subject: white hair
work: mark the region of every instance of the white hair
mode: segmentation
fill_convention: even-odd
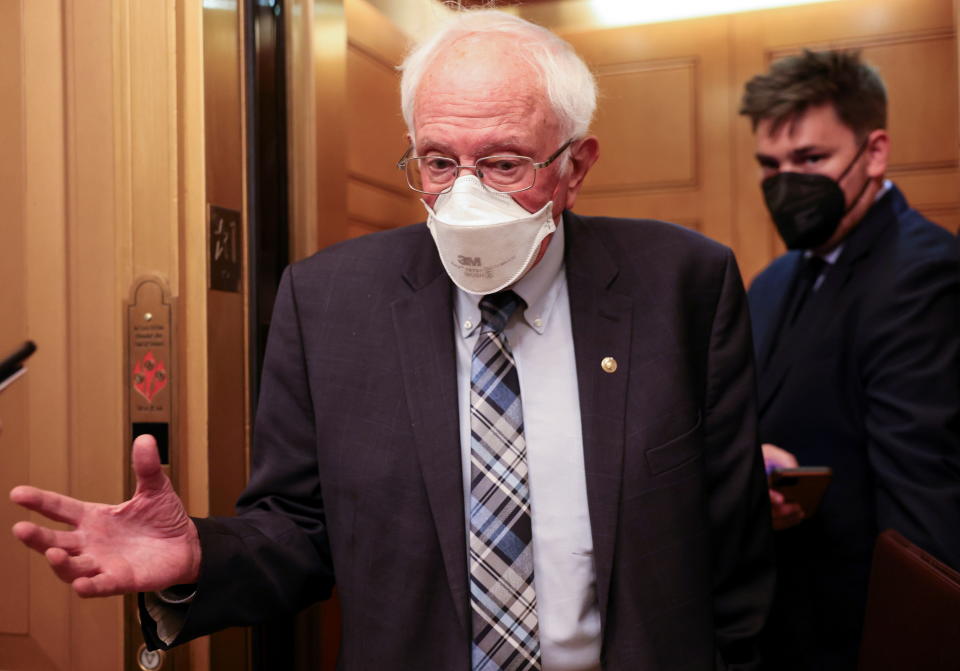
[[[587,134],[596,106],[597,89],[595,80],[591,72],[569,43],[545,28],[510,14],[490,9],[456,11],[449,22],[435,33],[413,47],[401,65],[401,106],[404,119],[412,138],[414,134],[414,114],[415,100],[423,75],[443,49],[459,38],[469,35],[508,36],[520,55],[532,65],[538,74],[565,136],[579,139]]]

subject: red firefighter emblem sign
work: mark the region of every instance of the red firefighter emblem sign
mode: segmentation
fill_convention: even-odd
[[[133,372],[133,380],[135,389],[149,402],[167,385],[167,374],[163,362],[155,358],[151,350],[142,359],[136,363]]]

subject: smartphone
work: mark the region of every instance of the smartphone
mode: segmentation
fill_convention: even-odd
[[[10,355],[0,362],[0,392],[27,371],[23,365],[24,361],[37,350],[34,342],[27,341]]]
[[[823,496],[832,479],[832,469],[824,466],[805,466],[801,467],[774,469],[770,475],[770,487],[783,494],[787,502],[797,503],[801,505],[807,517],[811,516],[819,506]]]

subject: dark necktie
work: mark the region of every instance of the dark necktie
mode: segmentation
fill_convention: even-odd
[[[503,291],[483,297],[480,304],[482,320],[472,359],[471,388],[471,474],[469,561],[473,632],[472,667],[474,671],[516,671],[539,670],[541,666],[533,572],[533,555],[528,478],[521,398],[517,370],[503,331],[511,315],[523,301],[513,291]]]
[[[814,292],[817,279],[821,274],[826,266],[826,261],[815,255],[802,260],[782,314],[781,320],[776,328],[775,336],[765,359],[759,362],[762,366],[767,366],[781,355],[781,351],[786,347],[793,330],[798,323],[800,314],[810,296]]]
[[[793,293],[791,305],[787,312],[787,324],[791,326],[796,322],[804,307],[815,290],[817,280],[823,272],[827,264],[822,258],[816,255],[812,255],[804,260],[799,270]]]

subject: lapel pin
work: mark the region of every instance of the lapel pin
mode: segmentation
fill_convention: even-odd
[[[600,365],[603,371],[607,373],[613,373],[617,370],[618,364],[615,358],[608,356],[603,358]]]

